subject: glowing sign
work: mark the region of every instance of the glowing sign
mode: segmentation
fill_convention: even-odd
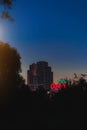
[[[57,80],[58,83],[57,84],[53,83],[50,85],[50,89],[53,90],[58,90],[62,88],[66,88],[67,86],[68,80],[64,79]]]
[[[57,90],[62,88],[66,88],[67,86],[67,84],[66,83],[62,83],[58,84],[52,83],[50,86],[50,88],[51,90],[56,89]]]
[[[68,83],[68,80],[66,79],[61,79],[56,81],[59,83]]]

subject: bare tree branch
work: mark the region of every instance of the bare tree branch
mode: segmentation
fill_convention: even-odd
[[[9,12],[2,12],[2,13],[0,17],[0,18],[9,20],[10,21],[14,21],[14,20],[9,14]]]
[[[13,0],[0,0],[0,4],[1,4],[5,7],[9,8],[10,10],[12,8],[12,4]]]
[[[0,5],[1,5],[5,8],[3,12],[1,12],[0,18],[9,20],[10,21],[14,21],[14,19],[12,18],[7,10],[10,9],[12,9],[13,1],[16,1],[14,0],[0,0]]]

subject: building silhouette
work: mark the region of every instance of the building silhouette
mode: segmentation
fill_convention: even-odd
[[[27,83],[30,88],[36,90],[38,87],[38,89],[43,88],[47,90],[49,90],[50,85],[53,81],[53,71],[52,73],[51,68],[52,67],[48,66],[48,62],[42,61],[38,61],[40,62],[35,63],[37,64],[33,63],[33,64],[29,66],[29,70],[27,72]]]

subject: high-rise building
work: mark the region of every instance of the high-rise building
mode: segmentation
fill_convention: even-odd
[[[45,89],[48,89],[49,90],[50,85],[53,81],[53,72],[51,71],[51,67],[48,66],[48,62],[42,61],[38,61],[40,62],[35,63],[37,64],[33,63],[33,64],[29,66],[29,70],[27,72],[27,83],[30,88],[33,89],[41,88],[41,87]]]

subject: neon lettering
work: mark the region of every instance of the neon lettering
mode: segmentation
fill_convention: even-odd
[[[66,88],[67,86],[67,84],[65,83],[59,83],[57,84],[53,83],[50,85],[50,89],[53,90],[57,90],[63,88],[61,87]]]

